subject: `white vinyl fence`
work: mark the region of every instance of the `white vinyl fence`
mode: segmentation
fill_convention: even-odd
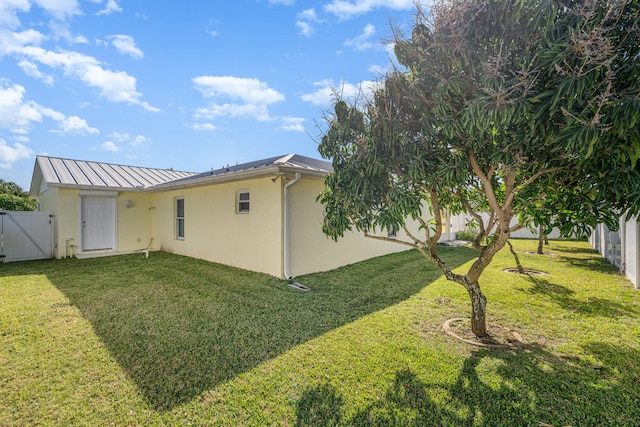
[[[4,211],[0,210],[0,262],[7,262],[53,258],[53,221],[50,212],[36,212]]]
[[[640,225],[639,218],[634,218],[627,222],[623,217],[620,220],[620,226],[618,231],[611,231],[603,224],[598,225],[589,238],[590,245],[612,264],[619,268],[633,283],[636,289],[640,289]]]

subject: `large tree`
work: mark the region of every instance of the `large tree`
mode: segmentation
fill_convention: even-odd
[[[614,226],[620,213],[637,214],[640,207],[640,142],[638,121],[640,114],[639,0],[546,1],[540,0],[444,0],[418,10],[416,24],[409,38],[396,31],[395,53],[398,63],[373,93],[354,100],[337,99],[319,148],[321,156],[332,159],[334,170],[325,180],[325,189],[318,199],[325,205],[324,233],[336,239],[354,228],[375,239],[384,239],[375,229],[403,229],[409,240],[400,243],[417,249],[442,270],[446,278],[465,287],[471,299],[471,330],[478,336],[486,336],[486,300],[478,281],[496,253],[504,247],[511,232],[533,221],[547,225],[550,217],[566,233],[603,221]],[[479,232],[473,244],[479,255],[464,274],[454,273],[440,256],[436,244],[443,230],[443,212],[465,212],[476,220]],[[422,224],[420,234],[405,225],[408,218]]]
[[[36,209],[36,204],[35,200],[29,199],[29,196],[18,184],[0,179],[0,209],[11,211],[32,211]]]

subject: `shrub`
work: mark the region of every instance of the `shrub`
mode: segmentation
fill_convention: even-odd
[[[36,201],[28,198],[9,194],[4,194],[0,193],[0,209],[10,211],[32,211],[36,210]]]
[[[477,234],[473,231],[465,229],[456,233],[456,238],[457,240],[470,241],[474,241],[476,237]]]

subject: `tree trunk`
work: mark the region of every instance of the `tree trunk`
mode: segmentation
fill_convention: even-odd
[[[546,235],[543,234],[543,227],[541,224],[539,227],[539,234],[538,245],[537,254],[543,255],[541,254],[545,253],[543,251],[543,246],[544,242],[546,239]]]
[[[521,264],[518,256],[509,240],[507,240],[507,243],[509,247],[511,252],[515,259],[519,275],[520,274],[525,274],[525,272]]]
[[[471,331],[478,337],[487,337],[486,318],[486,298],[483,294],[477,281],[474,283],[468,283],[467,290],[471,299],[472,306],[471,317]]]

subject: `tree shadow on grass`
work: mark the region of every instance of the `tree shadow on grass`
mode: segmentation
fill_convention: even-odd
[[[615,274],[619,272],[616,267],[611,264],[594,249],[590,247],[583,247],[581,248],[565,246],[558,246],[554,245],[553,251],[557,253],[563,261],[574,267],[594,271],[601,273],[610,273]]]
[[[322,384],[304,391],[296,406],[296,427],[300,427],[313,426],[317,427],[322,426],[336,426],[340,425],[342,418],[341,409],[344,404],[344,400],[335,387],[329,384]]]
[[[575,247],[563,245],[560,246],[555,244],[551,246],[554,252],[564,253],[568,254],[577,255],[589,255],[591,256],[598,252],[594,248],[590,247]]]
[[[612,274],[621,274],[618,268],[608,262],[605,258],[599,257],[595,257],[594,258],[592,254],[590,258],[580,258],[569,256],[563,256],[561,257],[564,262],[566,262],[573,267],[588,270],[594,271],[599,273]]]
[[[440,277],[440,272],[434,268],[410,275],[408,265],[428,263],[415,250],[375,259],[333,272],[305,277],[301,282],[311,286],[312,292],[303,292],[289,288],[284,281],[265,275],[166,253],[154,253],[147,259],[138,255],[79,260],[63,260],[48,264],[47,277],[91,323],[96,333],[125,372],[135,383],[142,394],[155,410],[164,411],[189,401],[203,392],[326,332],[406,299]],[[471,259],[468,252],[444,251],[451,263],[456,266]]]
[[[336,389],[326,385],[314,388],[303,394],[304,404],[298,404],[296,426],[477,426],[552,425],[600,426],[605,425],[633,425],[640,417],[640,406],[636,405],[640,398],[639,369],[633,362],[637,356],[632,349],[608,344],[592,343],[585,347],[586,351],[599,358],[600,364],[596,366],[578,357],[560,357],[537,345],[530,345],[515,351],[476,350],[463,364],[454,383],[427,383],[418,374],[409,369],[398,371],[381,398],[364,408],[348,419],[342,415],[344,400]],[[318,407],[310,411],[305,396],[312,396]],[[331,416],[310,418],[307,413],[325,413]]]
[[[521,291],[536,295],[545,295],[563,309],[572,311],[587,316],[596,316],[614,318],[624,316],[636,316],[640,314],[639,310],[632,306],[607,299],[602,297],[590,296],[583,300],[574,297],[575,292],[564,286],[555,283],[545,277],[527,276],[527,280],[534,284],[532,287]]]

